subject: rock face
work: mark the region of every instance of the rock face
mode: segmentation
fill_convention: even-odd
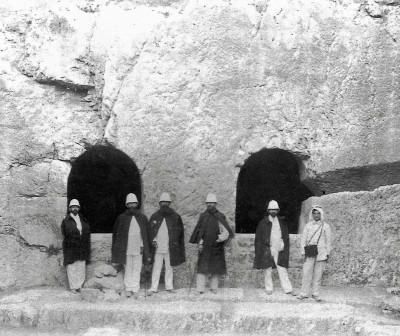
[[[331,257],[325,276],[325,283],[331,285],[340,284],[393,285],[398,284],[400,271],[399,267],[400,243],[400,228],[398,202],[398,197],[400,190],[400,185],[387,187],[381,187],[374,192],[342,193],[329,195],[318,198],[311,198],[303,203],[303,214],[308,213],[312,204],[319,204],[326,210],[326,220],[331,226],[333,233],[333,249]]]
[[[160,192],[169,191],[173,199],[173,207],[183,216],[186,232],[186,242],[204,206],[204,196],[211,191],[217,192],[220,200],[219,207],[234,227],[236,183],[240,168],[250,155],[264,148],[281,148],[295,155],[300,164],[302,180],[317,196],[326,193],[329,200],[335,199],[335,215],[347,214],[353,221],[348,226],[344,218],[337,230],[340,240],[329,268],[327,282],[398,285],[398,268],[393,261],[393,243],[389,238],[396,240],[395,220],[398,216],[394,202],[389,212],[380,207],[380,186],[400,184],[399,164],[400,120],[397,110],[400,103],[400,5],[398,1],[347,0],[336,2],[325,0],[291,0],[280,2],[270,0],[234,1],[180,0],[132,1],[106,0],[68,1],[36,0],[28,2],[5,0],[0,5],[0,197],[0,242],[8,248],[0,255],[0,263],[6,273],[0,271],[0,288],[9,288],[48,283],[66,283],[62,267],[60,224],[66,210],[68,177],[73,160],[94,144],[111,144],[131,157],[141,172],[143,209],[148,216],[156,209]],[[377,259],[367,249],[377,248],[376,217],[380,221],[382,237],[387,237]],[[194,246],[187,246],[188,258],[184,278],[189,278],[196,259]],[[232,269],[236,260],[233,243],[228,248],[228,263]],[[357,254],[353,254],[350,245],[357,242],[360,232],[365,232]],[[397,186],[387,188],[396,201]],[[357,201],[361,194],[365,198],[361,211]],[[346,199],[351,199],[352,208],[347,207]],[[36,267],[44,262],[48,267]]]

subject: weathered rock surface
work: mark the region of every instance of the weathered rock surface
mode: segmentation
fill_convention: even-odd
[[[399,263],[400,249],[400,213],[398,205],[398,198],[400,191],[400,185],[386,187],[382,187],[372,192],[341,193],[311,198],[303,203],[303,214],[309,213],[312,204],[320,204],[326,212],[326,220],[331,226],[333,233],[333,249],[324,278],[327,284],[356,284],[397,286],[400,275]]]
[[[110,265],[105,264],[101,264],[94,269],[94,276],[100,278],[105,276],[106,277],[113,277],[117,275],[117,271],[115,268]]]
[[[82,300],[83,300],[94,303],[95,302],[96,302],[98,297],[99,297],[100,290],[99,289],[91,288],[82,288],[81,291],[81,296]]]
[[[392,297],[385,299],[382,301],[380,307],[384,310],[389,311],[393,313],[397,316],[399,317],[400,315],[400,297],[396,296],[392,296]]]
[[[277,335],[372,335],[384,335],[397,336],[400,328],[399,321],[391,316],[377,313],[377,306],[384,292],[378,289],[336,288],[323,288],[325,300],[323,304],[310,300],[301,303],[294,297],[285,295],[281,291],[270,296],[262,295],[262,290],[253,289],[249,290],[224,288],[217,294],[208,293],[201,295],[187,295],[187,289],[178,290],[175,295],[159,294],[145,298],[142,292],[140,297],[132,303],[132,299],[123,299],[113,303],[101,301],[94,303],[81,300],[80,296],[56,289],[45,289],[38,291],[30,291],[7,296],[0,299],[0,327],[29,327],[31,331],[47,332],[52,331],[56,335],[66,331],[78,335],[91,331],[101,334],[115,333],[120,331],[124,335],[159,335],[163,334],[196,335],[210,334],[215,335],[256,335],[270,333]]]
[[[0,5],[0,238],[8,249],[0,256],[1,264],[9,273],[0,275],[0,287],[8,288],[66,281],[58,252],[61,242],[59,226],[66,209],[67,181],[71,163],[91,145],[108,142],[128,154],[136,163],[142,175],[144,211],[149,215],[156,209],[160,192],[168,190],[173,198],[173,206],[184,218],[186,243],[204,205],[204,196],[210,191],[218,192],[220,208],[234,227],[236,182],[240,167],[250,154],[265,148],[282,148],[296,155],[302,167],[302,178],[316,194],[370,189],[371,193],[339,194],[330,198],[341,224],[338,228],[338,244],[328,269],[327,282],[399,285],[393,251],[397,238],[395,200],[390,209],[383,206],[376,187],[400,183],[399,165],[400,117],[397,111],[400,104],[400,7],[397,0],[348,0],[337,2],[326,0],[291,0],[279,2],[269,0],[231,1],[184,0],[180,1],[33,0],[28,2],[5,0]],[[187,246],[188,261],[178,274],[177,282],[183,284],[193,272],[196,253],[194,247]],[[231,270],[235,262],[233,242],[228,248],[228,265]],[[374,229],[377,219],[383,227],[378,239]],[[359,211],[358,196],[363,199],[363,208]],[[362,223],[360,212],[368,219]],[[353,243],[360,254],[353,253]],[[352,209],[344,199],[354,203]]]
[[[124,289],[123,275],[121,272],[120,274],[114,277],[105,277],[99,278],[95,277],[88,280],[84,285],[85,288],[94,288],[98,289],[103,290],[111,289],[117,292],[119,292]]]

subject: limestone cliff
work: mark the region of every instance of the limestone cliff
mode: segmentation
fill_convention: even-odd
[[[303,180],[315,194],[368,191],[374,196],[379,186],[399,184],[400,142],[400,2],[396,0],[284,0],[224,0],[144,0],[130,1],[108,0],[31,0],[2,0],[0,4],[0,242],[1,246],[0,263],[5,272],[0,272],[0,288],[21,287],[51,283],[64,283],[64,274],[61,266],[59,225],[65,212],[67,180],[73,160],[91,146],[97,144],[111,144],[131,157],[141,172],[145,213],[149,214],[156,208],[160,192],[168,190],[176,201],[176,210],[182,214],[188,236],[202,208],[205,194],[210,191],[218,192],[221,209],[234,226],[236,182],[240,167],[250,155],[264,148],[281,148],[294,154],[301,164]],[[333,262],[331,278],[340,283],[356,282],[352,266],[345,269]],[[372,276],[370,283],[398,283],[399,269],[388,279]],[[371,259],[363,259],[356,265],[367,272]],[[380,220],[387,220],[382,209],[370,207],[371,211],[381,214]],[[351,244],[357,242],[358,236],[342,235]],[[393,186],[393,198],[398,199],[397,187]],[[337,204],[335,211],[340,212],[343,205]],[[386,270],[374,267],[379,274]]]

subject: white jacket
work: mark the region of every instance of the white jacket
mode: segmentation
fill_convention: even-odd
[[[313,245],[317,244],[318,250],[317,261],[321,261],[326,260],[331,251],[331,244],[332,236],[331,229],[328,223],[325,222],[323,218],[323,211],[319,206],[317,210],[321,213],[321,220],[317,222],[312,219],[305,226],[302,234],[301,241],[302,254],[305,254],[304,247],[307,245]],[[312,212],[315,208],[310,211],[310,220],[312,217]],[[322,224],[322,234],[320,228],[320,227]]]

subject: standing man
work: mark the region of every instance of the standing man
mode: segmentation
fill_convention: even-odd
[[[255,252],[254,269],[265,269],[265,288],[268,295],[271,295],[273,291],[272,272],[272,268],[277,268],[282,288],[286,294],[292,294],[292,286],[288,276],[287,270],[289,261],[289,235],[287,227],[283,220],[278,218],[279,206],[277,202],[273,200],[268,203],[266,216],[260,221],[257,227],[255,237]]]
[[[170,208],[171,200],[169,194],[165,192],[161,194],[159,202],[160,209],[150,217],[150,237],[152,253],[154,256],[154,261],[152,273],[152,281],[151,288],[148,294],[150,296],[158,291],[158,287],[163,261],[165,264],[165,287],[167,292],[171,293],[175,293],[173,286],[173,270],[172,266],[177,266],[185,262],[184,233],[184,229],[181,217],[174,210]]]
[[[218,211],[216,207],[217,203],[217,197],[213,194],[208,194],[206,200],[207,209],[201,214],[197,224],[190,239],[190,243],[198,244],[198,250],[199,252],[197,270],[197,290],[199,294],[203,294],[205,290],[206,279],[210,274],[210,291],[215,294],[218,288],[219,276],[227,273],[225,258],[224,243],[227,239],[233,237],[233,233],[226,220],[225,215]]]
[[[324,221],[324,213],[322,208],[318,205],[312,207],[309,217],[309,221],[304,228],[301,239],[302,254],[305,259],[303,267],[303,273],[301,291],[300,295],[297,298],[301,300],[308,297],[310,293],[317,302],[321,301],[319,294],[322,276],[329,258],[329,255],[331,251],[331,229],[329,224]]]
[[[112,242],[112,263],[123,264],[125,269],[124,279],[126,294],[127,298],[133,295],[136,300],[139,296],[140,282],[140,277],[143,261],[147,264],[151,261],[149,250],[147,230],[148,230],[148,222],[146,216],[140,213],[139,205],[135,194],[131,193],[126,196],[126,208],[125,212],[119,215],[115,223]]]
[[[62,222],[61,227],[62,233],[64,237],[63,244],[64,266],[66,266],[69,286],[72,293],[80,292],[85,279],[86,267],[86,262],[89,262],[90,258],[90,251],[91,247],[90,242],[90,228],[86,219],[79,214],[80,206],[79,201],[75,199],[71,199],[69,206],[69,213]]]

